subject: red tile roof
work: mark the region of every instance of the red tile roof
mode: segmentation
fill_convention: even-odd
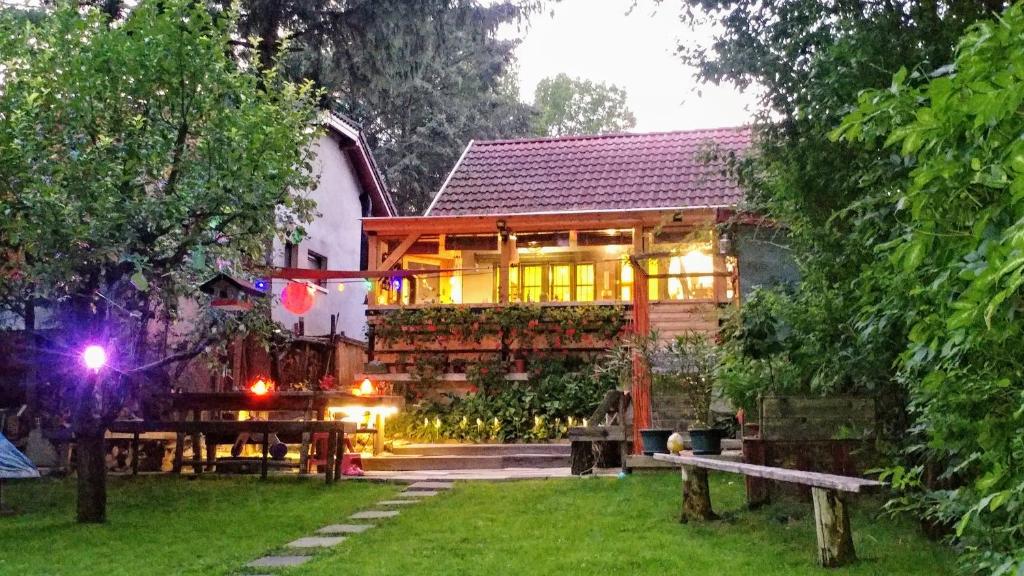
[[[641,134],[620,134],[498,141],[474,141],[470,143],[426,214],[435,215],[514,214],[548,212],[734,206],[743,199],[743,192],[733,179],[725,173],[726,157],[744,153],[751,145],[750,128],[741,127],[718,129]]]

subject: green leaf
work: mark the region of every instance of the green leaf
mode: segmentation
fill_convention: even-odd
[[[145,292],[149,290],[149,285],[148,281],[142,273],[141,271],[135,273],[131,276],[130,280],[134,287],[140,291]]]

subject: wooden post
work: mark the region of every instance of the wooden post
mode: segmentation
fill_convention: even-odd
[[[770,502],[770,488],[769,483],[766,479],[749,476],[745,476],[745,489],[748,508],[755,509]],[[742,439],[743,462],[752,464],[767,465],[767,455],[765,441],[758,439]]]
[[[183,458],[185,434],[179,431],[176,435],[176,440],[174,457],[172,467],[172,472],[175,474],[180,474],[181,472]]]
[[[644,252],[643,226],[638,226],[633,229],[633,255],[631,259],[633,270],[633,333],[639,336],[645,336],[650,332],[648,286],[648,275],[642,260],[635,258]],[[631,392],[634,418],[633,425],[633,454],[643,454],[641,430],[651,426],[650,379],[646,364],[638,354],[634,354]]]
[[[513,244],[508,237],[507,233],[502,232],[498,235],[500,257],[499,262],[499,276],[498,299],[498,303],[508,303],[510,299],[509,280],[510,282],[510,272],[509,268],[512,261],[512,254]]]
[[[203,472],[203,467],[204,459],[203,457],[201,435],[197,428],[196,432],[192,434],[193,473],[200,476]],[[202,420],[202,411],[198,409],[193,411],[193,421],[198,422]]]
[[[264,424],[262,427],[263,429],[261,467],[261,479],[266,480],[268,476],[268,462],[269,454],[270,436],[269,425]]]
[[[837,567],[849,564],[856,560],[849,519],[849,514],[841,495],[838,491],[817,487],[812,487],[812,496],[814,509],[818,548],[818,555],[819,563],[824,567]]]
[[[380,239],[376,234],[370,233],[367,237],[367,248],[368,252],[367,267],[368,271],[379,271],[381,262],[380,259]],[[379,304],[376,293],[377,285],[377,281],[371,281],[369,289],[367,291],[367,305],[371,308]]]
[[[577,476],[592,473],[595,462],[595,458],[593,452],[593,443],[588,441],[574,441],[571,442],[571,455],[570,459],[571,467],[571,474]]]
[[[302,433],[299,456],[299,474],[304,475],[308,474],[308,464],[311,434],[308,430]],[[303,420],[309,423],[313,417],[312,404],[312,400],[310,400],[304,413]],[[335,320],[332,314],[332,336],[334,332]]]
[[[345,454],[345,432],[343,428],[339,433],[338,440],[338,445],[337,449],[338,451],[337,461],[338,459],[337,472],[334,478],[335,482],[339,481],[343,473],[342,467],[344,454]]]
[[[139,454],[140,434],[136,430],[132,436],[131,448],[132,460],[131,472],[132,476],[137,476],[139,471]]]
[[[713,512],[710,497],[707,470],[683,465],[681,469],[682,479],[682,510],[680,522],[685,523],[692,521],[705,521],[717,519],[717,515]]]
[[[384,448],[385,418],[383,414],[378,411],[375,415],[375,420],[374,425],[376,429],[376,432],[374,436],[373,447],[373,454],[376,456],[383,452]]]
[[[337,458],[338,438],[336,429],[328,432],[327,443],[327,449],[325,469],[325,483],[330,484],[334,481],[335,469],[337,465]]]

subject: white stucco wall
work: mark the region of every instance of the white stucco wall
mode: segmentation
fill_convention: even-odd
[[[334,270],[360,270],[361,221],[360,185],[353,165],[332,135],[323,135],[318,142],[316,158],[312,169],[320,176],[317,188],[308,194],[317,204],[316,212],[321,215],[306,226],[308,234],[298,246],[296,262],[299,268],[309,268],[307,253],[311,250],[327,258],[327,268]],[[318,293],[313,308],[304,315],[304,333],[311,336],[328,335],[330,330],[330,315],[339,314],[338,331],[351,338],[366,341],[365,309],[366,288],[361,281],[348,281],[343,292],[337,291],[338,281],[331,281],[325,286],[328,294]],[[274,304],[272,318],[290,330],[300,318],[284,309],[279,297],[287,281],[279,280],[273,283]],[[273,265],[282,267],[285,263],[285,245],[279,240],[275,240],[273,248]]]

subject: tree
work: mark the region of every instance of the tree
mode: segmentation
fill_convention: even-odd
[[[538,112],[533,125],[533,133],[539,136],[555,136],[597,134],[629,130],[635,126],[636,118],[627,105],[626,91],[614,85],[577,78],[571,78],[564,73],[542,79],[535,88],[534,105]]]
[[[880,395],[895,430],[905,426],[905,396],[891,368],[909,327],[899,308],[879,309],[876,294],[889,289],[890,278],[860,274],[877,258],[873,245],[853,239],[877,234],[879,244],[890,237],[896,216],[889,204],[866,192],[866,180],[879,193],[898,187],[908,168],[896,161],[879,170],[877,153],[829,139],[828,135],[854,103],[861,89],[888,87],[893,72],[904,65],[930,71],[948,62],[962,31],[1003,3],[954,0],[931,2],[820,2],[816,0],[788,0],[766,3],[755,0],[685,0],[682,15],[689,26],[715,22],[721,27],[710,46],[680,45],[683,61],[698,68],[698,80],[760,88],[760,106],[756,128],[758,152],[736,169],[748,191],[749,208],[787,226],[791,250],[801,270],[802,284],[792,296],[798,305],[783,307],[798,313],[799,317],[784,319],[792,328],[787,355],[794,360],[793,384],[806,390],[864,392]]]
[[[79,522],[97,522],[105,520],[104,430],[120,409],[126,396],[149,380],[168,381],[165,369],[194,355],[245,320],[213,317],[184,348],[164,356],[154,356],[149,327],[154,319],[174,317],[180,298],[195,298],[199,282],[219,269],[238,273],[260,264],[271,237],[309,219],[312,206],[292,191],[309,189],[312,146],[317,130],[316,94],[310,85],[285,82],[275,68],[261,71],[253,60],[232,57],[233,15],[213,13],[189,0],[142,1],[115,27],[98,9],[63,7],[34,24],[0,15],[0,57],[4,78],[0,96],[0,250],[9,255],[0,266],[0,291],[23,290],[23,300],[45,309],[57,334],[49,343],[50,352],[68,357],[63,373],[65,396],[72,399],[72,423],[78,450]],[[88,343],[102,343],[111,353],[111,369],[90,375],[78,365],[77,355]]]
[[[899,466],[891,472],[897,488],[912,490],[903,501],[928,519],[953,522],[971,573],[1012,574],[1024,569],[1024,473],[1018,463],[1024,455],[1022,409],[1024,389],[1020,351],[1024,345],[1020,319],[1024,273],[1024,145],[1020,138],[1024,125],[1020,112],[1024,97],[1024,7],[1017,4],[996,20],[977,23],[961,40],[954,64],[927,75],[900,69],[887,89],[867,91],[833,136],[838,140],[858,142],[881,158],[897,157],[912,168],[886,200],[898,216],[892,241],[874,246],[880,257],[870,273],[887,274],[911,290],[899,301],[905,308],[911,330],[902,347],[899,367],[902,378],[909,382],[918,432],[914,449],[957,489],[929,490],[924,466]],[[879,294],[881,300],[891,302],[890,294]]]
[[[242,3],[241,30],[265,67],[280,58],[287,74],[294,80],[309,79],[325,89],[323,105],[351,116],[361,123],[401,211],[414,215],[426,208],[469,139],[518,136],[528,133],[531,110],[505,87],[512,81],[515,41],[497,38],[498,28],[519,23],[543,3],[536,0],[509,0],[484,4],[468,0],[348,0],[343,2],[246,0]]]

